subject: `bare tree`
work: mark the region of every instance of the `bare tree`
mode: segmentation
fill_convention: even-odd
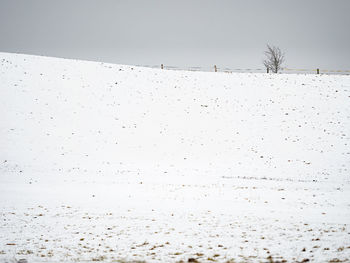
[[[273,46],[267,45],[267,51],[264,52],[264,53],[266,57],[263,63],[267,69],[272,71],[272,72],[276,73],[280,70],[285,58],[284,55],[280,49],[280,48]]]

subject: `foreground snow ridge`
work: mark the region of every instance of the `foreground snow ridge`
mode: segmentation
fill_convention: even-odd
[[[218,73],[174,71],[101,63],[5,53],[0,54],[0,262],[15,262],[21,259],[31,262],[71,262],[75,261],[136,262],[348,262],[350,257],[350,76],[232,73]]]

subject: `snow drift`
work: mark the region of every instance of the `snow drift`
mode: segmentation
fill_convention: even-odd
[[[163,70],[112,64],[23,55],[0,53],[0,194],[1,216],[0,259],[23,258],[48,261],[97,260],[138,260],[172,262],[192,258],[199,261],[260,261],[270,256],[277,260],[299,261],[306,260],[323,261],[348,259],[350,255],[348,221],[350,217],[349,189],[350,159],[350,76],[196,72]]]

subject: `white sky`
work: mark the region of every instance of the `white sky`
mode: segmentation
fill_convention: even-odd
[[[291,1],[273,0],[215,0],[178,0],[174,1],[164,0],[77,0],[73,1],[63,0],[58,1],[36,0],[27,1],[13,0],[0,0],[0,51],[44,55],[102,61],[124,64],[161,64],[180,66],[207,66],[215,64],[223,67],[244,68],[256,68],[262,67],[263,52],[267,43],[279,46],[286,54],[286,66],[300,68],[350,69],[350,0],[295,0]]]

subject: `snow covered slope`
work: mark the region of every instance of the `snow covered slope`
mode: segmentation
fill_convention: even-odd
[[[212,73],[163,70],[110,64],[4,53],[0,53],[0,207],[1,211],[0,240],[0,259],[6,260],[24,258],[35,261],[118,260],[145,260],[149,262],[174,262],[191,258],[202,262],[213,261],[224,262],[228,260],[257,262],[271,256],[275,260],[327,262],[334,259],[344,260],[350,257],[350,97],[350,76],[228,73]]]

